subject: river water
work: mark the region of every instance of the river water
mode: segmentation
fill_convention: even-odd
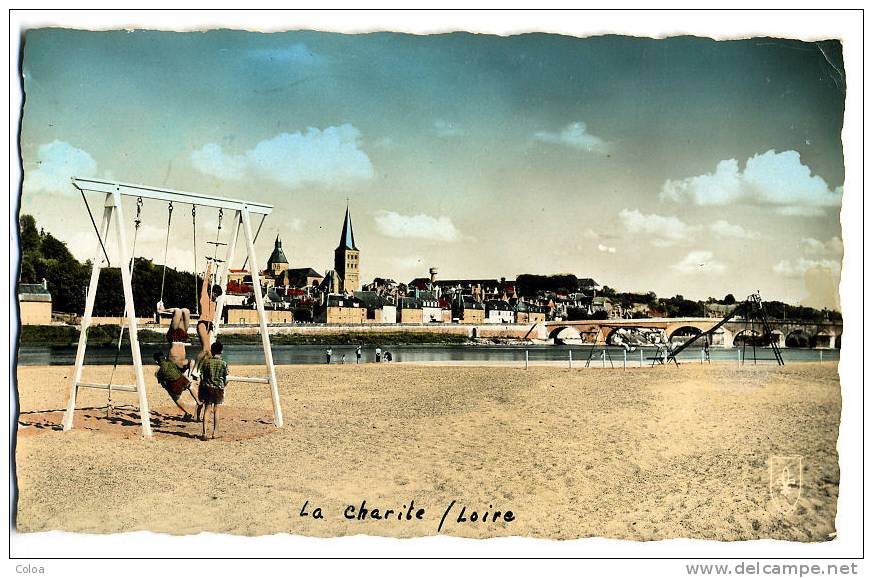
[[[583,366],[591,353],[591,363],[597,366],[613,364],[620,367],[624,363],[623,349],[619,347],[604,348],[599,346],[592,352],[590,346],[554,345],[400,345],[382,347],[383,351],[390,351],[395,362],[513,362],[524,363],[526,350],[531,363],[547,361],[568,361],[571,353],[575,366]],[[21,345],[19,349],[18,361],[19,365],[74,365],[76,346]],[[273,345],[272,350],[275,363],[279,365],[326,363],[325,345]],[[227,344],[223,355],[231,364],[256,365],[264,363],[264,357],[260,345],[246,344]],[[839,359],[839,350],[795,349],[783,349],[783,358],[788,362],[834,361]],[[116,358],[116,347],[88,347],[84,363],[91,365],[112,365]],[[348,363],[355,363],[355,346],[333,346],[332,363]],[[763,363],[775,361],[770,349],[747,347],[745,353],[746,363],[752,362],[754,357]],[[712,361],[737,361],[738,349],[712,347],[710,351]],[[690,347],[679,354],[679,361],[700,362],[702,349]],[[142,344],[143,363],[151,363],[152,352],[162,345]],[[118,364],[131,364],[130,348],[123,347],[118,357]],[[640,365],[640,350],[626,354],[628,366]],[[363,348],[362,362],[374,362],[374,347]],[[647,347],[642,349],[643,363],[649,364],[656,350]]]

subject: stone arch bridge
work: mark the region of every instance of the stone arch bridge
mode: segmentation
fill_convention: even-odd
[[[589,342],[593,339],[598,343],[606,343],[613,333],[620,328],[637,329],[660,330],[671,340],[677,337],[710,331],[721,319],[711,318],[687,317],[681,318],[612,319],[602,320],[550,321],[545,323],[545,333],[549,339],[561,341],[569,339],[579,339]],[[770,325],[780,347],[804,347],[837,348],[841,346],[842,321],[811,322],[769,319]],[[738,337],[763,335],[763,324],[759,321],[747,321],[740,318],[727,322],[713,334],[711,343],[715,346],[733,347]]]

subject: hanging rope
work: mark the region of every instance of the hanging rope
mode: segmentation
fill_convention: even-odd
[[[219,207],[218,223],[216,235],[216,239],[214,245],[214,250],[213,261],[217,260],[217,250],[219,245],[219,241],[222,227],[223,213],[223,209]]]
[[[196,221],[196,205],[192,205],[192,212],[193,233],[194,263],[193,269],[194,279],[194,290],[195,314],[199,317],[199,299],[198,284],[197,265],[198,261],[197,256]]]
[[[97,236],[99,243],[104,255],[107,265],[107,266],[111,266],[109,258],[101,236],[89,204],[83,190],[79,189],[83,200],[85,204],[93,227]]]
[[[167,233],[165,243],[165,249],[163,261],[163,266],[161,286],[160,297],[160,301],[163,302],[163,298],[165,281],[168,249],[172,217],[173,209],[173,202],[170,200],[168,207],[168,214]]]

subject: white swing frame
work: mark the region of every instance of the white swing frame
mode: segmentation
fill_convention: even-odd
[[[70,431],[73,427],[78,388],[91,388],[138,393],[142,435],[149,438],[152,433],[133,296],[131,272],[125,264],[130,263],[122,203],[122,197],[132,197],[223,209],[235,211],[225,259],[218,267],[219,285],[223,288],[227,286],[228,268],[235,254],[240,228],[244,231],[248,260],[252,265],[252,280],[268,377],[227,376],[228,381],[270,384],[275,427],[283,427],[283,419],[263,297],[261,293],[250,214],[269,215],[273,209],[272,205],[189,192],[105,180],[85,179],[73,177],[72,184],[79,192],[105,193],[104,212],[86,298],[85,309],[82,319],[73,375],[70,385],[70,395],[63,422],[63,431]],[[96,293],[101,269],[108,266],[102,249],[109,240],[110,224],[114,219],[122,281],[136,383],[115,385],[82,382],[82,377],[88,330],[91,325]],[[212,341],[217,335],[220,328],[225,296],[224,292],[217,300]]]

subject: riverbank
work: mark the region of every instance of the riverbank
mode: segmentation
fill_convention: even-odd
[[[840,482],[836,449],[841,399],[836,363],[742,366],[723,364],[602,371],[560,368],[457,367],[386,364],[277,367],[285,428],[274,428],[268,387],[252,384],[230,383],[222,413],[220,437],[206,443],[194,439],[199,424],[180,421],[166,394],[147,376],[155,437],[141,439],[134,408],[123,407],[109,420],[101,409],[78,411],[73,432],[57,431],[68,391],[69,367],[18,367],[20,415],[15,459],[18,479],[17,527],[20,532],[59,530],[101,533],[146,530],[182,534],[204,531],[254,535],[285,532],[315,536],[366,534],[403,537],[435,535],[444,510],[456,501],[441,534],[479,538],[512,535],[565,539],[593,536],[645,540],[685,537],[723,540],[772,539],[824,541],[833,530]],[[769,459],[773,456],[803,456],[802,490],[795,509],[784,513],[770,498]],[[364,499],[367,507],[406,512],[411,500],[425,511],[421,519],[349,520],[342,514],[350,504],[358,511]],[[483,524],[469,521],[470,510],[512,511],[514,520]],[[80,408],[105,406],[106,392],[87,390],[80,395]],[[85,377],[94,382],[108,381],[112,367],[88,366]],[[114,382],[132,382],[132,369],[120,366]],[[262,367],[232,367],[237,375],[260,375]],[[131,401],[129,394],[115,393],[116,404]],[[456,522],[461,506],[466,506],[467,522]],[[317,506],[325,519],[312,518]]]
[[[377,332],[338,330],[319,333],[301,333],[283,332],[271,333],[270,339],[273,345],[359,345],[369,346],[429,344],[438,345],[472,343],[477,342],[465,334],[435,331],[383,331]],[[79,328],[72,326],[54,325],[52,326],[22,326],[19,343],[23,345],[37,345],[68,346],[78,344]],[[88,329],[88,346],[102,346],[116,344],[119,336],[119,327],[115,325],[95,325]],[[261,335],[248,328],[244,329],[224,326],[219,337],[224,344],[261,344]],[[165,339],[165,330],[139,329],[138,338],[142,344],[154,344],[163,343]],[[124,331],[122,345],[129,344],[128,332]],[[482,340],[487,343],[501,342],[500,338]],[[523,341],[521,340],[503,339],[506,343]]]

